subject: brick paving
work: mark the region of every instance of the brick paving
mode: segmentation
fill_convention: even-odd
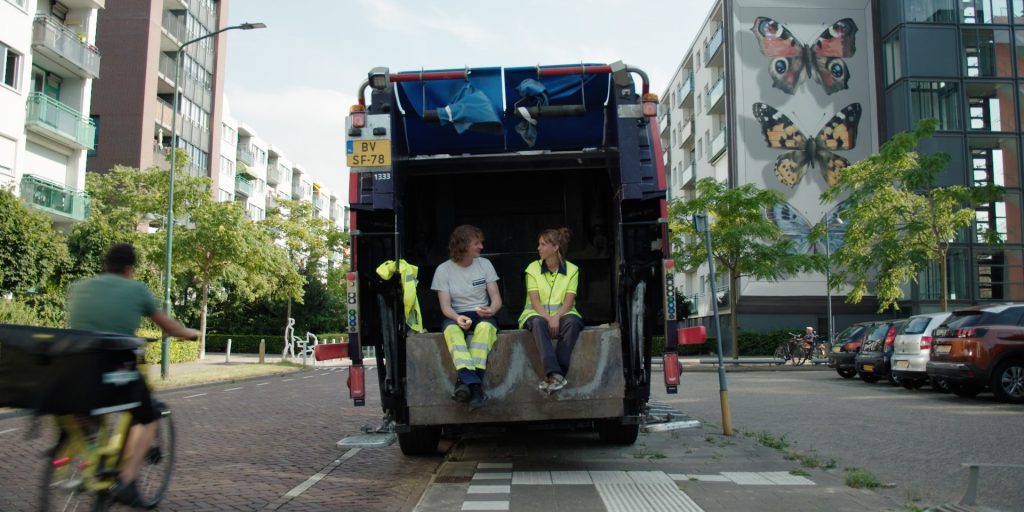
[[[159,510],[219,511],[279,510],[284,512],[356,510],[391,511],[411,510],[440,461],[440,457],[407,458],[395,447],[384,449],[363,449],[331,468],[347,451],[336,446],[336,441],[366,425],[379,426],[381,415],[374,370],[367,372],[368,397],[366,407],[352,407],[345,387],[346,369],[323,368],[292,375],[162,393],[161,397],[171,405],[177,431],[177,461],[169,495]],[[0,432],[13,428],[18,430],[0,434],[0,449],[5,463],[0,464],[0,510],[12,512],[34,510],[43,466],[42,451],[53,442],[54,434],[47,423],[36,440],[26,440],[23,434],[30,422],[26,417],[0,419]],[[294,499],[284,500],[286,493],[327,468],[327,475]]]

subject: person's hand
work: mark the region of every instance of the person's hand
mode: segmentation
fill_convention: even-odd
[[[556,337],[560,334],[560,330],[559,326],[560,322],[560,317],[556,316],[552,316],[547,319],[548,322],[549,332],[552,337]]]
[[[186,331],[186,335],[181,337],[188,340],[195,341],[199,339],[200,334],[198,330],[187,328]]]
[[[468,331],[472,325],[472,321],[469,317],[462,315],[458,315],[456,321],[460,328],[466,331]]]
[[[493,317],[495,313],[490,306],[486,306],[482,307],[475,308],[477,313],[481,318],[489,318]]]

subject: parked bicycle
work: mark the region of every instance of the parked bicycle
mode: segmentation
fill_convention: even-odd
[[[140,392],[144,390],[145,365],[137,363],[146,339],[85,331],[7,325],[0,325],[0,340],[4,345],[0,357],[0,405],[33,409],[37,416],[52,415],[59,435],[55,446],[47,451],[40,495],[40,511],[107,510],[114,502],[111,492],[120,472],[132,419],[130,411],[140,406]],[[157,435],[143,457],[143,464],[135,481],[139,492],[138,505],[152,509],[162,500],[169,486],[175,458],[175,435],[170,409],[163,404],[154,402],[160,414],[157,422]]]
[[[822,364],[827,363],[828,356],[831,351],[831,343],[824,337],[815,333],[812,338],[803,337],[803,343],[807,360],[811,360],[813,364]]]
[[[781,343],[774,353],[774,358],[780,361],[775,364],[782,365],[791,362],[796,366],[802,365],[805,361],[807,357],[807,352],[804,346],[802,335],[795,333],[790,333],[790,338]]]

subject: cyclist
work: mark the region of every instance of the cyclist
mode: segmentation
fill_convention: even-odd
[[[144,284],[134,279],[135,267],[137,259],[134,247],[130,244],[114,244],[107,252],[104,259],[104,273],[74,282],[70,288],[68,302],[69,328],[122,334],[133,336],[144,316],[148,317],[169,335],[180,338],[194,340],[198,338],[198,331],[186,327],[170,317],[160,309],[157,300]],[[140,498],[134,481],[147,451],[155,438],[160,415],[147,388],[144,394],[141,406],[132,410],[133,422],[125,444],[122,465],[117,481],[111,492],[116,500],[129,505],[137,505]]]

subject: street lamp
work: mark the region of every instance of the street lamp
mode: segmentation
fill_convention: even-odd
[[[180,62],[183,51],[188,45],[213,37],[223,32],[236,29],[245,30],[257,29],[267,27],[264,23],[246,23],[227,27],[182,43],[176,50],[174,65],[175,69],[174,80],[171,151],[170,164],[168,198],[168,209],[166,217],[165,267],[164,308],[165,314],[171,317],[171,300],[170,296],[171,286],[172,242],[173,234],[173,205],[177,142],[177,115],[179,108],[179,100]],[[168,337],[165,332],[162,336],[161,377],[165,380],[168,376],[170,352]]]
[[[827,295],[827,315],[828,335],[830,343],[834,341],[834,324],[832,310],[832,298],[830,280],[831,255],[830,250],[830,228],[834,225],[840,225],[844,224],[841,218],[837,215],[834,220],[828,220],[828,213],[823,220],[825,224],[825,244],[826,266],[825,272]]]

